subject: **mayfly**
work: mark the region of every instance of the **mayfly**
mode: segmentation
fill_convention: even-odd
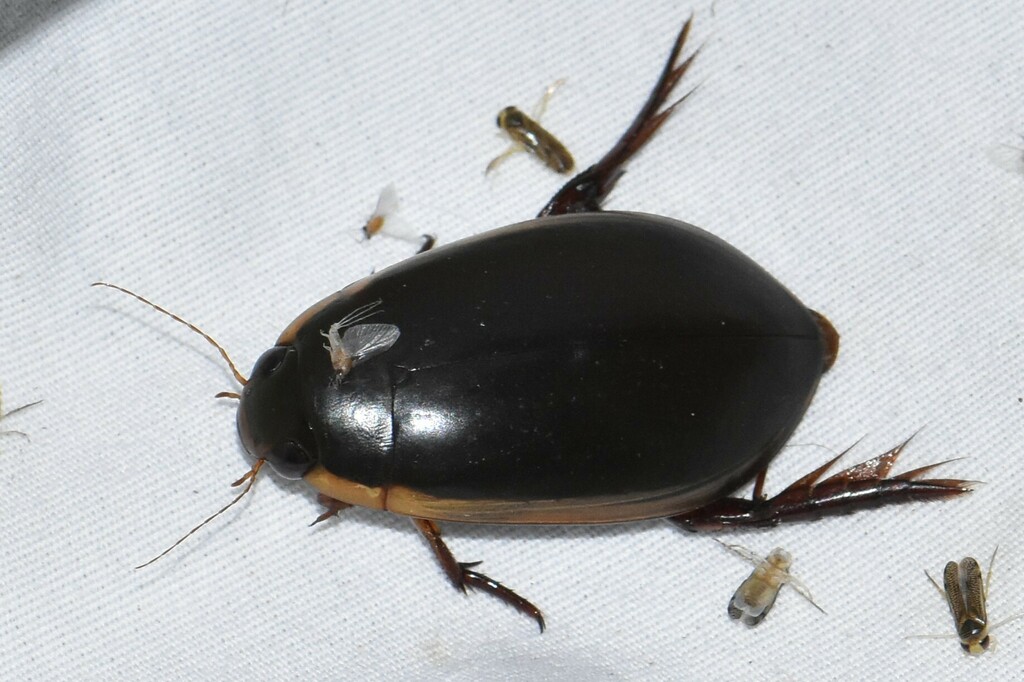
[[[405,221],[398,215],[399,201],[397,191],[394,184],[388,184],[380,193],[374,211],[364,224],[362,230],[367,240],[378,234],[384,234],[408,242],[420,242],[420,247],[417,253],[421,253],[432,248],[437,240],[432,234],[419,234]]]

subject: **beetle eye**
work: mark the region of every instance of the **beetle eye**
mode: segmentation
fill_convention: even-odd
[[[284,441],[273,448],[267,459],[278,474],[285,478],[292,479],[302,478],[312,467],[315,463],[314,457],[302,446],[294,441]]]
[[[253,374],[265,377],[270,376],[280,368],[289,349],[283,346],[279,346],[270,349],[263,354],[256,364]]]

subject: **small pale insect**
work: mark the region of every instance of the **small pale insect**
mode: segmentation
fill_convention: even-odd
[[[774,548],[767,557],[762,557],[747,548],[718,541],[723,546],[753,564],[756,568],[743,582],[731,598],[727,609],[730,618],[740,621],[749,626],[756,626],[765,618],[772,608],[783,585],[788,584],[823,614],[823,609],[815,603],[809,591],[797,577],[789,573],[789,569],[792,564],[792,556],[782,548]]]
[[[501,154],[490,162],[485,171],[485,176],[512,155],[522,152],[528,152],[538,157],[550,168],[556,172],[564,174],[572,173],[575,165],[572,155],[562,143],[538,122],[542,116],[552,95],[565,81],[560,79],[548,87],[541,99],[535,107],[531,118],[513,105],[502,109],[497,116],[497,126],[511,138],[511,145]]]
[[[398,214],[399,206],[399,198],[394,184],[388,184],[380,193],[374,211],[361,229],[368,240],[378,234],[384,234],[405,241],[420,243],[419,253],[429,250],[435,244],[436,238],[429,234],[419,234]]]
[[[972,557],[966,557],[958,563],[951,561],[946,564],[943,573],[943,588],[925,571],[926,575],[946,601],[953,619],[957,635],[964,651],[973,655],[981,654],[989,648],[993,641],[989,632],[1003,625],[1023,617],[1024,613],[1012,616],[993,625],[989,624],[987,612],[987,599],[997,547],[992,555],[987,576],[983,580],[979,563]],[[926,638],[945,637],[925,635],[912,638]]]
[[[396,325],[384,323],[360,323],[364,320],[380,312],[381,299],[358,308],[330,326],[327,332],[320,332],[329,341],[324,347],[330,354],[332,365],[342,378],[347,375],[357,363],[385,352],[393,346],[400,336],[400,331]]]

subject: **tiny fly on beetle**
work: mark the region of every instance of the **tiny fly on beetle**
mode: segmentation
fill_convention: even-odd
[[[329,352],[333,368],[343,377],[350,371],[357,362],[368,359],[387,350],[398,340],[400,333],[398,327],[392,324],[361,323],[380,311],[381,300],[379,299],[357,309],[329,327],[328,331],[320,333],[330,342],[325,347]],[[341,329],[346,330],[342,336]]]

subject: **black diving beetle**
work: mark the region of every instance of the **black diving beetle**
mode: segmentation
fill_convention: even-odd
[[[412,516],[456,587],[486,590],[545,625],[538,609],[508,588],[456,560],[442,540],[436,521],[524,524],[607,523],[666,517],[691,530],[738,525],[772,525],[784,518],[812,518],[895,502],[955,495],[968,489],[964,481],[917,480],[930,466],[892,478],[886,476],[902,447],[818,483],[828,464],[768,500],[762,493],[764,470],[794,430],[839,347],[836,331],[745,255],[705,231],[671,219],[636,213],[602,212],[600,207],[627,163],[686,97],[664,106],[696,54],[678,61],[691,21],[683,26],[654,90],[628,130],[599,162],[568,181],[534,220],[478,235],[416,256],[355,283],[302,313],[258,361],[240,396],[237,430],[255,463],[248,484],[265,461],[284,477],[306,479],[328,508],[319,521],[352,504]],[[757,475],[753,500],[726,496]]]
[[[323,494],[340,501],[429,519],[502,523],[602,523],[668,516],[706,504],[750,479],[779,450],[798,423],[828,360],[828,347],[816,317],[763,270],[728,244],[692,226],[656,216],[627,213],[585,213],[537,219],[437,248],[353,284],[304,313],[258,361],[242,394],[237,423],[246,449],[286,477],[303,477]],[[390,347],[358,363],[342,377],[323,341],[330,327],[355,311],[372,308],[377,314],[367,320],[396,326],[400,334]]]

